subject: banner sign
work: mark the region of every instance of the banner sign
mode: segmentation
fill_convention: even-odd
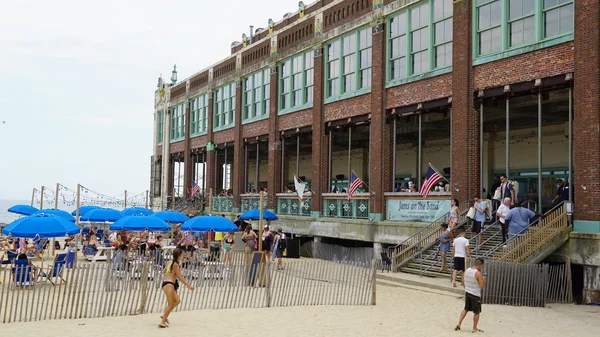
[[[451,202],[450,200],[426,200],[422,199],[418,200],[392,199],[386,200],[387,220],[394,221],[432,222],[447,214],[450,210]]]

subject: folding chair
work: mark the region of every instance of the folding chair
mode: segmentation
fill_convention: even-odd
[[[12,264],[15,259],[17,258],[18,254],[14,252],[8,251],[3,255],[0,265],[8,265]],[[4,258],[6,255],[6,260],[4,260]]]
[[[13,283],[15,287],[30,287],[36,284],[32,276],[33,272],[33,268],[29,264],[28,260],[22,259],[24,260],[14,260],[14,265],[12,269],[11,268],[11,273],[13,277]]]
[[[52,265],[48,266],[48,271],[46,273],[41,272],[39,277],[44,283],[48,281],[55,286],[65,284],[68,282],[62,277],[67,261],[67,253],[63,253],[57,255]]]

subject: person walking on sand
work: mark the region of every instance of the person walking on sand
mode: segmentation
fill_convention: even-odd
[[[167,328],[169,323],[168,318],[170,314],[180,303],[180,298],[177,292],[180,280],[190,291],[194,291],[194,289],[182,276],[180,267],[180,263],[183,256],[183,251],[178,248],[173,251],[173,260],[164,270],[165,277],[161,287],[167,298],[168,303],[162,316],[161,317],[161,322],[158,326],[161,328]]]
[[[458,323],[455,328],[455,331],[460,330],[463,321],[469,311],[473,311],[473,326],[472,333],[483,332],[483,330],[477,329],[481,311],[481,292],[486,283],[486,275],[481,272],[485,261],[481,258],[477,258],[473,266],[466,271],[464,276],[466,285],[465,290],[465,305],[463,310],[460,315]]]
[[[464,229],[461,229],[458,237],[454,239],[452,248],[452,252],[454,265],[453,275],[452,277],[453,287],[457,287],[456,282],[458,271],[462,271],[461,278],[461,285],[465,288],[465,260],[467,256],[471,257],[469,246],[469,241],[465,237],[466,233]]]

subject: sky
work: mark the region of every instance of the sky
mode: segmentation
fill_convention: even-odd
[[[230,55],[231,42],[241,40],[242,32],[249,36],[249,26],[266,28],[269,17],[279,22],[285,13],[297,11],[298,0],[231,0],[227,1],[193,0],[13,0],[3,1],[0,25],[0,199],[29,200],[33,189],[43,185],[53,188],[57,182],[74,190],[78,182],[90,189],[112,196],[123,194],[124,189],[135,195],[150,188],[150,165],[153,148],[153,104],[158,75],[162,73],[166,81],[170,79],[173,64],[177,64],[178,76],[182,80]]]

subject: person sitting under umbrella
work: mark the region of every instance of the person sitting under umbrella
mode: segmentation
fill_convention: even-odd
[[[37,280],[37,277],[38,269],[28,258],[26,254],[22,253],[17,256],[17,260],[27,260],[29,265],[32,269],[32,276],[33,280]]]

